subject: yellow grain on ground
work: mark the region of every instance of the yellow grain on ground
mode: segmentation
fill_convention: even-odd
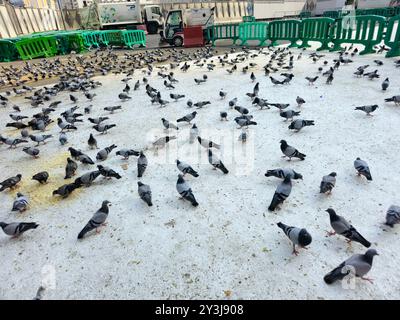
[[[52,193],[61,186],[67,183],[71,183],[74,179],[64,179],[64,169],[67,162],[68,152],[63,152],[51,158],[39,158],[32,161],[32,165],[26,166],[21,170],[22,180],[19,184],[19,187],[11,191],[10,193],[14,198],[18,192],[20,192],[28,197],[30,206],[34,208],[42,207],[47,207],[61,203],[60,200],[64,203],[74,200],[81,189],[76,189],[68,198],[64,199],[58,196],[53,196]],[[31,180],[32,176],[41,171],[47,171],[49,174],[49,178],[47,184],[41,184],[35,180]]]

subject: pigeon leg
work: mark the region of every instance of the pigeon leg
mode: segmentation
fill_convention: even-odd
[[[108,222],[105,222],[101,225],[103,226],[107,226],[108,224]]]
[[[292,254],[296,255],[297,257],[299,253],[298,251],[297,251],[294,244],[293,245],[293,249]]]
[[[334,231],[329,231],[325,230],[328,236],[332,236],[336,234],[336,232]]]
[[[365,280],[371,283],[372,285],[374,280],[374,279],[371,278],[361,277],[362,280]]]

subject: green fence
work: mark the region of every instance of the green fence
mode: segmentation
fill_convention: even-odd
[[[383,32],[385,25],[385,18],[378,16],[348,16],[336,21],[333,32],[333,38],[334,46],[330,51],[337,51],[342,49],[340,44],[349,43],[361,44],[365,46],[364,50],[360,52],[360,54],[375,53],[373,47],[381,42],[383,38]]]
[[[273,46],[277,45],[277,41],[281,40],[290,41],[289,47],[298,47],[297,41],[301,39],[301,20],[276,20],[278,21],[273,21],[269,23],[268,30],[269,40],[271,40]]]
[[[39,37],[25,38],[20,40],[15,43],[15,46],[22,60],[32,59],[42,57],[50,57],[56,55],[58,50],[57,46],[57,42],[54,36],[48,36],[46,37]]]
[[[332,40],[331,36],[332,28],[336,21],[332,18],[323,17],[321,18],[310,18],[302,20],[302,26],[301,37],[302,43],[300,48],[310,47],[307,41],[315,41],[321,43],[321,47],[318,48],[317,51],[321,50],[325,50],[329,49],[328,45]]]
[[[15,47],[15,43],[9,40],[0,39],[0,62],[4,62],[13,61],[17,60],[19,58],[19,54]]]
[[[128,30],[126,31],[122,31],[122,38],[124,43],[128,48],[132,48],[134,45],[138,45],[142,47],[146,46],[146,41],[145,32],[142,30]]]
[[[300,16],[299,14],[300,19],[310,18],[311,16],[311,12],[309,11],[304,11],[300,12]]]
[[[382,16],[388,18],[392,17],[396,15],[396,9],[399,10],[395,7],[384,7],[382,8],[362,9],[357,9],[356,11],[356,15],[377,15]]]
[[[100,31],[86,31],[81,33],[83,40],[83,42],[86,48],[90,49],[94,47],[98,48],[100,45]]]
[[[339,19],[349,14],[351,12],[347,10],[333,10],[331,11],[327,11],[323,12],[323,17],[327,17],[335,19]]]
[[[245,22],[247,23],[243,23],[239,24],[239,38],[241,41],[241,45],[246,45],[248,40],[258,40],[259,42],[259,46],[261,46],[265,44],[266,40],[268,40],[268,23],[264,22]]]
[[[206,35],[207,41],[211,41],[212,45],[215,46],[215,42],[219,40],[232,40],[234,45],[235,44],[239,38],[239,24],[223,24],[221,25],[214,25],[207,28]]]
[[[121,33],[121,31],[117,30],[108,30],[106,31],[102,31],[98,34],[100,34],[99,40],[100,38],[100,44],[102,44],[106,46],[122,46],[124,45]]]
[[[390,57],[399,56],[400,54],[400,15],[399,15],[395,17],[394,17],[389,20],[388,25],[386,31],[384,42],[387,46],[391,48],[388,52],[387,51],[386,57]]]

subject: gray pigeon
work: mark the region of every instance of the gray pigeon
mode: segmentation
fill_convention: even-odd
[[[18,175],[8,178],[0,183],[1,187],[0,188],[0,192],[1,192],[9,188],[9,189],[13,189],[21,180],[22,176],[21,174],[16,174]]]
[[[326,210],[329,214],[330,218],[330,223],[334,231],[335,232],[327,232],[329,236],[336,235],[334,234],[339,234],[343,236],[348,239],[347,242],[349,243],[353,241],[360,243],[364,246],[368,248],[371,246],[371,243],[364,238],[345,218],[341,216],[336,214],[336,212],[330,208]]]
[[[268,208],[269,211],[275,211],[278,205],[282,204],[288,197],[291,193],[292,185],[290,176],[286,176],[284,179],[277,187],[272,200]]]
[[[36,148],[32,147],[25,147],[21,150],[23,151],[29,155],[35,158],[38,158],[39,156],[40,150]]]
[[[396,104],[394,105],[399,105],[400,103],[400,95],[395,95],[397,96],[394,96],[390,98],[385,98],[385,102],[393,102]]]
[[[278,225],[278,227],[282,229],[285,234],[291,241],[293,245],[293,252],[291,252],[297,256],[299,253],[296,249],[296,245],[297,245],[301,248],[307,249],[306,246],[312,243],[312,237],[309,232],[305,229],[286,225],[280,222],[276,224]]]
[[[284,157],[288,157],[290,162],[292,157],[298,158],[301,160],[305,160],[306,155],[301,153],[295,148],[287,144],[288,143],[284,140],[281,140],[280,143],[281,143],[280,148],[284,155]]]
[[[300,111],[295,111],[291,109],[288,110],[282,111],[281,110],[280,115],[281,117],[285,118],[285,121],[289,120],[287,119],[292,119],[292,121],[294,116],[298,116],[300,115]]]
[[[146,157],[143,153],[142,151],[141,151],[137,161],[138,177],[141,178],[147,167],[148,163],[148,161]]]
[[[386,220],[385,224],[393,228],[394,224],[399,224],[400,222],[400,206],[392,205],[391,205],[387,211],[386,216]]]
[[[117,172],[110,168],[106,166],[100,165],[97,166],[97,167],[100,172],[101,175],[106,178],[110,179],[112,178],[121,179],[121,177]]]
[[[303,178],[301,174],[289,168],[284,168],[282,169],[278,168],[280,169],[275,169],[269,170],[268,169],[264,176],[268,177],[272,176],[283,179],[287,177],[287,176],[295,180],[300,179],[302,180]]]
[[[53,196],[55,195],[59,195],[63,198],[65,198],[69,196],[75,189],[79,188],[79,185],[78,185],[74,183],[69,183],[71,184],[66,184],[53,191]]]
[[[22,212],[26,210],[29,204],[28,199],[28,198],[21,193],[18,192],[16,197],[13,203],[12,211],[17,211]]]
[[[389,86],[390,82],[389,84],[389,78],[386,78],[383,82],[381,86],[383,91],[386,91]]]
[[[182,161],[178,160],[176,160],[177,166],[179,170],[180,171],[184,174],[182,175],[188,174],[193,175],[191,176],[198,177],[199,176],[197,172],[188,164]]]
[[[336,174],[335,172],[331,172],[329,175],[323,176],[320,186],[320,193],[327,193],[331,194],[333,188],[334,188],[336,181]]]
[[[360,110],[365,112],[368,116],[372,116],[371,113],[375,111],[379,106],[375,104],[376,105],[368,105],[357,107],[356,106],[355,110]]]
[[[76,185],[80,187],[83,186],[89,187],[100,174],[100,171],[98,170],[94,171],[93,171],[86,173],[80,177],[76,178],[74,182]]]
[[[122,149],[118,151],[117,150],[116,155],[122,156],[124,159],[125,160],[129,159],[129,156],[139,156],[139,151],[136,151],[132,149]]]
[[[199,136],[199,132],[200,133],[198,128],[197,128],[196,124],[193,124],[192,128],[190,129],[189,138],[189,142],[190,144],[194,143],[195,139]]]
[[[152,193],[149,185],[143,184],[143,183],[139,181],[138,184],[138,192],[141,199],[145,202],[146,202],[148,206],[152,206]]]
[[[296,101],[298,105],[298,107],[301,107],[306,101],[302,98],[299,96],[297,96]]]
[[[114,149],[117,147],[114,143],[113,145],[112,145],[101,150],[97,153],[96,158],[98,161],[102,161],[106,160],[108,156],[112,151]]]
[[[66,173],[64,179],[68,179],[75,175],[76,171],[78,167],[77,163],[70,158],[68,156],[67,160],[67,164],[65,169]]]
[[[330,272],[324,277],[324,281],[328,284],[332,284],[336,281],[341,280],[351,273],[352,270],[356,277],[361,277],[361,279],[366,280],[372,283],[372,279],[364,277],[367,273],[371,270],[374,256],[379,254],[375,249],[368,249],[365,254],[356,254],[352,256]]]
[[[97,211],[95,213],[93,216],[86,225],[81,231],[78,236],[78,239],[82,239],[86,233],[90,232],[92,230],[96,229],[97,232],[100,226],[104,225],[109,213],[109,206],[111,206],[111,203],[106,200],[102,202],[102,204],[101,208]]]
[[[32,180],[36,180],[37,181],[41,184],[43,184],[47,183],[47,181],[49,177],[49,175],[47,171],[43,171],[38,173],[34,175],[33,174]]]
[[[67,135],[63,132],[61,132],[59,136],[59,141],[61,145],[65,145],[68,141],[68,139]]]
[[[5,234],[13,237],[17,237],[19,236],[25,232],[32,229],[36,229],[39,225],[35,223],[17,222],[8,224],[4,222],[0,222],[0,226],[3,230]]]
[[[165,129],[172,129],[179,130],[179,128],[173,124],[169,122],[169,121],[164,118],[160,119],[162,120],[162,123]]]
[[[229,172],[227,168],[224,165],[221,160],[212,153],[211,149],[208,149],[208,160],[211,165],[212,165],[214,169],[218,169],[222,171],[224,174],[228,174]]]
[[[195,198],[193,194],[192,190],[188,184],[183,178],[183,174],[179,174],[176,186],[176,188],[178,192],[182,197],[184,199],[190,202],[194,207],[198,206],[198,203]]]
[[[208,149],[210,148],[214,148],[219,149],[221,148],[221,146],[215,143],[210,140],[205,139],[198,136],[197,139],[201,146]]]
[[[297,132],[301,130],[303,128],[307,126],[313,126],[314,124],[314,120],[309,120],[297,119],[293,121],[292,121],[290,125],[288,127],[289,130],[296,130]]]
[[[372,178],[368,164],[363,160],[362,160],[358,157],[354,162],[354,166],[357,171],[358,176],[362,175],[365,176],[370,182],[372,179]]]
[[[183,117],[178,119],[177,122],[188,122],[190,124],[192,120],[196,117],[197,113],[197,111],[195,111],[191,113],[186,115]]]

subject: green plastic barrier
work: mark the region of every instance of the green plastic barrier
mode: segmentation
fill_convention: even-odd
[[[268,23],[266,22],[246,22],[244,23],[240,23],[239,26],[239,38],[241,41],[241,45],[246,45],[248,40],[258,40],[259,42],[259,46],[263,46],[268,39],[267,40],[268,33]]]
[[[74,51],[78,53],[82,52],[86,50],[84,43],[83,36],[82,36],[80,31],[74,31],[76,32],[55,33],[54,35],[57,40],[58,46],[58,50],[60,54],[68,54],[72,52],[70,51]]]
[[[386,57],[390,57],[399,56],[400,54],[400,15],[399,15],[390,19],[387,26],[384,42],[386,46],[390,47],[391,49],[387,52]]]
[[[35,37],[22,39],[16,42],[15,45],[19,53],[20,57],[24,60],[32,59],[42,57],[50,57],[56,55],[58,50],[57,47],[57,42],[55,37],[50,36],[46,37]]]
[[[375,52],[373,47],[381,42],[383,38],[383,33],[385,25],[385,18],[380,16],[367,15],[365,16],[351,16],[345,17],[336,21],[333,32],[333,39],[334,47],[329,51],[337,51],[342,49],[341,46],[342,43],[350,43],[361,44],[365,46],[364,50],[360,52],[361,55]]]
[[[331,36],[332,30],[333,25],[334,27],[335,21],[333,18],[321,17],[323,18],[310,18],[302,20],[302,28],[301,37],[302,43],[300,48],[305,48],[310,47],[307,41],[315,41],[321,43],[321,47],[318,48],[317,51],[330,49],[328,45],[332,40]]]
[[[90,49],[93,47],[99,48],[98,47],[101,45],[99,44],[100,38],[100,32],[98,31],[86,31],[81,33],[83,40],[84,46],[89,49]]]
[[[19,59],[19,55],[14,42],[9,40],[10,39],[0,39],[0,62],[3,62],[14,61]]]
[[[100,32],[100,43],[108,47],[109,46],[123,46],[124,44],[120,30],[106,30],[108,31],[104,31]]]
[[[244,16],[242,17],[243,21],[244,22],[255,22],[256,20],[254,16]]]
[[[268,30],[268,34],[273,46],[277,45],[277,40],[286,40],[291,42],[289,47],[297,47],[299,46],[296,42],[301,39],[301,34],[302,22],[299,20],[277,20],[269,23]]]
[[[207,28],[206,37],[206,41],[211,41],[213,46],[215,46],[215,42],[218,40],[232,40],[234,45],[235,44],[239,38],[239,24],[222,24],[220,25],[214,25]]]
[[[134,45],[138,45],[141,47],[145,47],[146,45],[146,39],[145,32],[142,30],[126,30],[121,32],[122,36],[122,39],[124,43],[128,48],[132,48]]]
[[[327,11],[323,12],[323,17],[329,17],[335,19],[339,19],[345,16],[350,14],[350,11],[348,10],[334,10],[332,11]]]

